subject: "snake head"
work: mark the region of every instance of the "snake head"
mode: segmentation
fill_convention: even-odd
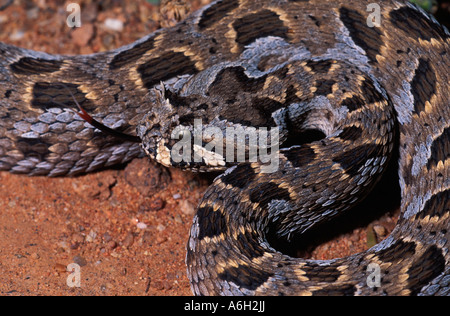
[[[171,133],[176,127],[180,125],[179,118],[169,100],[166,96],[164,84],[161,84],[161,86],[150,91],[154,94],[155,105],[151,112],[147,113],[140,122],[137,127],[137,135],[141,138],[142,142],[141,145],[148,156],[153,159],[166,166],[171,166],[170,150],[168,142],[171,138]]]

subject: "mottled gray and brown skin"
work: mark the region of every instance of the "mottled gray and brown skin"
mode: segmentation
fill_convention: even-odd
[[[450,291],[450,257],[449,250],[450,182],[449,33],[433,19],[405,1],[382,1],[380,26],[369,27],[367,7],[371,1],[273,0],[223,0],[214,2],[172,28],[161,30],[131,45],[110,52],[87,56],[54,56],[0,44],[0,170],[33,175],[72,175],[127,161],[143,153],[138,144],[121,140],[96,130],[76,115],[74,99],[98,121],[125,133],[140,136],[145,153],[162,163],[196,170],[225,169],[222,161],[176,164],[168,154],[175,142],[170,136],[175,127],[184,126],[192,132],[194,119],[201,118],[205,127],[216,126],[225,131],[226,126],[280,127],[281,133],[280,167],[275,173],[261,173],[261,163],[241,163],[230,168],[208,189],[195,216],[188,244],[186,262],[193,292],[200,295],[448,295]],[[274,250],[265,239],[269,229],[276,230],[277,237],[287,239],[335,217],[364,198],[386,168],[395,146],[399,146],[399,171],[402,201],[400,218],[396,228],[386,240],[364,253],[332,261],[314,261],[292,258]],[[320,130],[327,137],[308,144],[295,145],[299,136],[310,130]],[[380,268],[380,287],[368,287],[369,265]]]

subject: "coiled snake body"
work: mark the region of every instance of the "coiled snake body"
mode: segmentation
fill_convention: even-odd
[[[368,7],[371,1],[218,0],[207,6],[174,27],[158,31],[128,46],[109,52],[86,56],[58,56],[35,52],[0,43],[0,170],[33,175],[73,175],[128,161],[142,153],[140,145],[97,130],[75,114],[76,102],[96,120],[125,134],[138,135],[146,153],[163,164],[201,170],[229,168],[205,193],[193,222],[187,248],[187,269],[193,293],[207,295],[450,295],[449,212],[450,182],[449,33],[430,16],[405,1],[383,1],[380,5],[380,25],[370,25]],[[396,228],[388,238],[368,251],[345,258],[328,261],[316,261],[292,258],[273,249],[265,237],[270,232],[287,240],[335,217],[364,198],[384,171],[396,147],[399,152],[399,172],[401,192],[401,215]],[[201,119],[204,129],[215,126],[226,136],[225,127],[280,127],[279,167],[273,173],[263,172],[264,162],[231,163],[206,148],[212,137],[204,136],[195,152],[203,158],[198,162],[177,162],[169,155],[176,141],[171,133],[178,127],[194,132],[194,119]],[[369,266],[379,267],[380,283],[369,287],[367,280]],[[296,143],[300,136],[314,130],[325,136],[305,144]]]

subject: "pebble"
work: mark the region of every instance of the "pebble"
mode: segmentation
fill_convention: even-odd
[[[103,284],[100,286],[100,290],[103,292],[107,290],[112,290],[114,288],[113,284],[109,283],[105,283],[107,284]]]
[[[107,50],[113,49],[114,47],[114,36],[111,34],[104,34],[106,35],[102,36],[102,41],[103,47]]]
[[[147,243],[151,241],[152,241],[152,233],[148,231],[144,231],[144,232],[141,238],[141,243]]]
[[[153,281],[155,282],[151,282],[151,285],[154,289],[159,290],[163,290],[164,288],[164,283],[161,281]]]
[[[158,198],[148,201],[147,200],[139,206],[139,212],[155,212],[161,210],[165,207],[165,201],[161,198]]]
[[[149,161],[149,159],[134,159],[125,169],[125,179],[129,184],[137,189],[142,196],[153,196],[160,191],[164,190],[168,185],[171,179],[170,173],[165,169]]]
[[[177,213],[174,217],[174,221],[179,224],[183,224],[183,221],[180,215],[178,214]]]
[[[194,215],[196,211],[196,207],[190,202],[187,200],[182,200],[178,202],[182,213],[186,215],[190,216]]]
[[[97,235],[92,229],[86,237],[86,242],[93,242],[97,236]]]
[[[110,254],[111,257],[116,258],[120,258],[123,256],[119,253],[113,252]]]
[[[134,241],[134,237],[132,233],[128,233],[124,240],[123,239],[122,245],[127,248],[131,246],[132,245]]]
[[[385,227],[381,225],[375,225],[374,224],[373,229],[375,232],[377,236],[378,237],[380,238],[385,237],[387,232]]]
[[[155,239],[156,244],[160,245],[161,244],[167,241],[168,239],[167,237],[163,236],[157,236],[156,241]]]
[[[164,290],[168,290],[172,289],[173,285],[169,282],[164,280],[165,281],[158,281],[160,280],[152,282],[151,282],[150,286],[155,289],[160,291]]]
[[[66,272],[67,270],[67,269],[66,265],[60,263],[56,263],[54,267],[54,269],[58,272]]]
[[[64,241],[60,241],[58,244],[59,248],[58,246],[58,253],[62,253],[70,249],[70,246],[68,242]]]
[[[40,259],[40,258],[39,254],[35,253],[32,253],[30,257],[34,260],[36,260]]]
[[[124,28],[124,25],[122,21],[117,19],[109,18],[107,18],[104,23],[105,28],[111,30],[111,31],[122,32]]]
[[[111,240],[112,242],[112,236],[108,233],[110,232],[106,232],[103,234],[103,238],[106,243],[110,242]]]
[[[142,229],[143,230],[147,228],[148,227],[145,223],[139,222],[138,222],[136,226],[137,226],[138,229]]]
[[[37,19],[39,16],[40,11],[38,7],[33,7],[35,8],[32,8],[26,11],[27,18],[31,20],[33,19]]]
[[[116,242],[111,240],[112,241],[109,241],[106,245],[107,248],[111,250],[116,248],[117,247],[117,243]]]
[[[14,31],[11,35],[10,33],[9,39],[12,41],[20,41],[25,36],[25,32],[20,30],[16,31]]]
[[[87,263],[86,259],[80,256],[74,256],[73,259],[73,263],[74,263],[78,264],[81,268],[82,267],[87,265]]]
[[[72,241],[75,243],[83,243],[85,240],[84,236],[82,234],[78,233],[74,233],[72,236]]]

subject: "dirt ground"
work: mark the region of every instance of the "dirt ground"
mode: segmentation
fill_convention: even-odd
[[[139,159],[123,167],[74,178],[27,177],[0,172],[0,295],[191,295],[184,262],[187,237],[196,206],[212,178],[161,167],[144,159]],[[72,1],[56,0],[16,0],[13,5],[0,12],[0,41],[27,48],[61,54],[87,54],[111,49],[130,43],[161,26],[159,8],[143,0],[135,1],[128,0],[80,1],[83,27],[71,30],[66,24],[66,7]],[[387,235],[393,229],[397,216],[390,213],[347,229],[314,248],[309,247],[302,254],[312,258],[325,259],[340,257],[364,250]],[[194,0],[191,7],[196,8],[209,1]],[[80,266],[81,271],[69,270],[71,262]],[[80,287],[73,286],[79,275]]]

